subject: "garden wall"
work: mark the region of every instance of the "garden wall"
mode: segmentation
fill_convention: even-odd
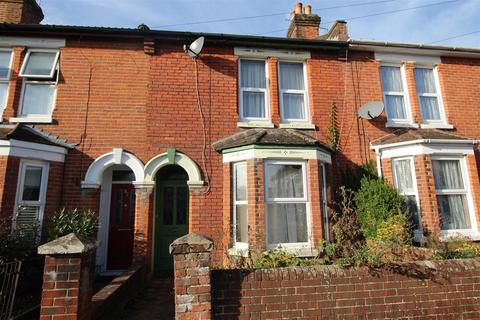
[[[257,270],[214,270],[211,275],[212,295],[212,319],[331,319],[340,318],[369,319],[388,319],[407,318],[436,319],[439,315],[443,319],[480,319],[480,260],[453,260],[396,265],[386,269],[353,268],[349,269],[332,266],[299,267]]]

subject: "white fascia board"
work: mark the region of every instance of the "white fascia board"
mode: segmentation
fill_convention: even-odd
[[[42,48],[62,48],[66,46],[66,39],[50,38],[40,38],[20,37],[0,36],[0,47],[13,47],[17,46],[19,47]]]
[[[331,155],[326,152],[320,150],[314,149],[305,149],[283,148],[263,148],[259,149],[253,148],[252,149],[242,150],[226,153],[223,154],[223,162],[226,163],[241,161],[252,159],[300,159],[307,160],[311,159],[321,161],[330,164],[331,162]]]
[[[480,58],[480,52],[466,51],[456,50],[452,50],[448,48],[443,49],[421,48],[402,47],[396,46],[385,46],[384,43],[379,43],[378,45],[366,44],[362,44],[350,43],[350,49],[356,51],[372,51],[376,53],[389,53],[394,54],[398,53],[421,56],[453,57],[458,57],[473,58],[477,59]]]
[[[417,64],[434,66],[440,64],[441,60],[440,56],[435,56],[419,55],[404,53],[393,53],[379,52],[375,51],[375,60],[383,62],[409,62]]]
[[[405,144],[394,144],[382,146],[376,146],[373,148],[377,154],[380,154],[382,159],[398,157],[404,156],[427,155],[439,154],[446,155],[473,155],[474,153],[473,144],[471,140],[465,140],[454,143],[450,140],[446,143],[439,139],[438,142],[430,143],[420,142]]]
[[[65,162],[65,156],[67,152],[66,148],[41,144],[37,143],[27,142],[13,139],[11,140],[4,140],[0,141],[0,156],[12,156],[16,157],[40,160],[48,161],[61,162]]]
[[[311,55],[309,51],[282,50],[258,48],[234,47],[234,55],[244,58],[261,58],[276,57],[280,59],[291,60],[304,61],[311,58]]]

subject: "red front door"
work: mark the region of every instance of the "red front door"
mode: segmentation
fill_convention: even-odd
[[[108,270],[121,270],[126,269],[131,266],[132,260],[135,211],[135,191],[132,184],[112,184],[110,213],[107,267]]]

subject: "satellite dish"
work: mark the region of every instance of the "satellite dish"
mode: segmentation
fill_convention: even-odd
[[[184,51],[193,59],[194,59],[198,58],[202,50],[204,43],[205,38],[202,36],[197,39],[192,43],[189,46],[185,45],[184,46]]]
[[[363,119],[370,120],[375,118],[379,116],[382,112],[384,108],[384,106],[383,102],[379,101],[371,101],[362,106],[358,111],[358,116]]]

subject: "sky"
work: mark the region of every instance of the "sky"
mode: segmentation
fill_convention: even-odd
[[[44,24],[120,27],[134,28],[143,23],[156,30],[167,30],[256,35],[284,37],[289,25],[289,15],[297,0],[37,0],[42,7],[45,15]],[[351,38],[399,42],[433,44],[464,47],[480,48],[480,0],[310,0],[303,3],[312,5],[312,10],[322,18],[321,33],[325,33],[335,20],[340,19],[347,20]],[[195,23],[216,20],[251,17],[256,18],[204,23]],[[395,14],[391,11],[403,10]],[[424,6],[416,9],[410,8]]]

